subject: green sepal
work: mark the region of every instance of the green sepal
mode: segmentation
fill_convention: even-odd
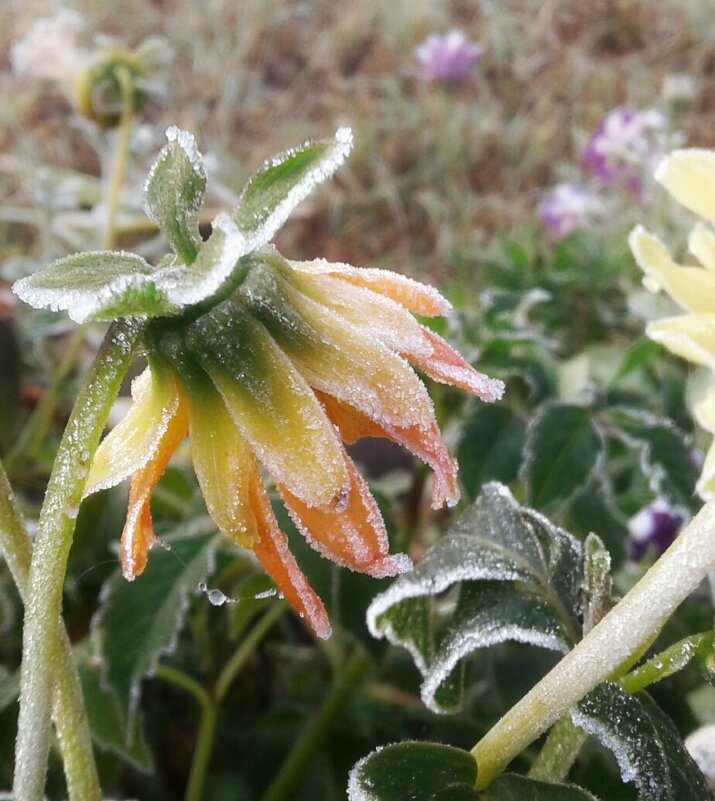
[[[201,243],[199,231],[199,213],[207,181],[205,168],[194,138],[191,134],[172,126],[166,132],[168,142],[162,149],[149,174],[145,187],[145,209],[148,216],[163,232],[172,248],[182,262],[189,265],[195,260]]]
[[[55,311],[66,310],[71,318],[78,323],[94,320],[99,321],[132,316],[154,317],[172,314],[179,310],[168,299],[166,293],[156,284],[156,269],[138,255],[119,251],[97,251],[74,254],[55,261],[42,270],[16,282],[12,290],[24,301],[35,308],[49,308]]]

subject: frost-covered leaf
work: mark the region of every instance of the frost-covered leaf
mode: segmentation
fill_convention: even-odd
[[[145,571],[132,582],[126,582],[118,572],[109,582],[104,593],[105,602],[100,611],[97,626],[105,668],[105,680],[109,688],[115,692],[122,710],[126,711],[127,727],[131,730],[138,700],[141,679],[153,673],[160,656],[172,650],[188,604],[189,595],[195,591],[199,582],[205,581],[210,570],[215,534],[211,521],[201,520],[186,527],[179,533],[165,540],[171,550],[155,547],[152,551]]]
[[[528,430],[524,471],[530,490],[530,502],[540,509],[555,502],[568,500],[574,493],[588,485],[595,470],[599,467],[604,455],[604,439],[593,419],[590,410],[584,407],[564,404],[553,404],[545,408],[535,419]]]
[[[449,746],[424,742],[403,742],[381,748],[359,761],[351,770],[348,786],[348,801],[430,801],[438,797],[441,801],[460,801],[471,798],[476,800],[479,796],[473,788],[476,781],[476,762],[469,752]]]
[[[592,794],[576,786],[550,783],[537,780],[514,774],[504,774],[493,781],[484,794],[478,797],[488,801],[598,801]]]
[[[674,725],[645,692],[633,697],[615,683],[604,683],[585,697],[571,713],[574,724],[598,738],[605,747],[612,751],[618,763],[623,781],[636,784],[640,801],[707,801],[713,797],[704,777],[686,750]]]
[[[469,498],[474,499],[483,485],[489,481],[499,481],[508,485],[517,477],[525,436],[526,424],[510,409],[504,405],[479,404],[475,406],[465,423],[457,453],[460,469],[459,473],[461,482]]]
[[[477,649],[511,639],[565,652],[579,639],[579,585],[582,567],[581,546],[574,538],[537,513],[519,506],[504,485],[487,483],[477,501],[456,522],[448,534],[427,552],[422,561],[411,571],[399,577],[387,590],[376,597],[368,609],[367,622],[372,634],[408,649],[423,675],[422,699],[430,709],[443,712],[458,706],[461,677],[457,670],[462,659]]]
[[[583,545],[583,555],[584,559],[583,570],[583,624],[584,634],[588,633],[605,615],[610,608],[612,597],[611,562],[610,555],[597,534],[591,533],[587,537]]]
[[[301,147],[283,152],[266,161],[261,169],[244,188],[237,207],[231,214],[231,218],[241,232],[254,243],[248,253],[267,243],[297,205],[306,198],[316,185],[330,177],[343,163],[351,151],[353,142],[352,132],[347,128],[339,128],[333,140],[308,142]]]
[[[668,419],[658,417],[642,410],[625,408],[616,408],[608,411],[608,418],[615,436],[638,455],[642,472],[648,479],[653,491],[668,498],[672,504],[691,507],[695,499],[695,485],[699,475],[697,464],[692,458],[692,444],[689,437],[681,431]]]
[[[90,320],[109,320],[122,316],[160,316],[175,312],[164,291],[157,286],[155,268],[139,256],[131,253],[108,251],[76,253],[58,260],[41,270],[16,282],[12,290],[24,301],[35,308],[49,308],[56,311],[65,310],[75,322],[80,323]]]
[[[147,746],[141,729],[135,716],[133,732],[127,735],[125,717],[113,693],[102,686],[100,672],[86,664],[80,664],[79,671],[85,706],[93,738],[102,748],[112,751],[130,763],[136,768],[149,773],[153,767],[151,754]]]
[[[185,264],[190,264],[195,260],[201,241],[198,222],[198,216],[206,185],[206,172],[194,138],[191,134],[172,126],[166,132],[168,142],[161,151],[150,172],[145,187],[145,208],[148,216],[163,232],[174,251]]]

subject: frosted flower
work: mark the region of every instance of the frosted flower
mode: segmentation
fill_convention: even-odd
[[[10,51],[10,61],[14,71],[18,74],[52,81],[58,85],[72,103],[76,103],[76,86],[80,76],[87,64],[89,55],[79,42],[80,35],[84,29],[84,22],[77,12],[62,9],[54,16],[37,20],[24,38],[12,45]]]
[[[629,558],[634,561],[641,561],[648,553],[657,558],[670,546],[685,523],[688,516],[686,512],[682,509],[673,508],[666,500],[659,498],[652,503],[645,507],[629,521],[628,552]]]
[[[674,261],[667,249],[659,239],[639,226],[630,234],[629,241],[635,257],[646,276],[644,283],[652,291],[665,290],[687,314],[659,320],[648,325],[647,332],[650,337],[661,343],[677,355],[703,366],[715,369],[715,234],[711,226],[715,221],[715,152],[698,149],[675,150],[663,160],[656,171],[656,179],[685,207],[704,218],[706,222],[697,222],[688,239],[688,249],[700,265],[682,265]],[[703,498],[715,497],[715,447],[711,446],[704,463],[697,490]],[[715,433],[715,388],[711,388],[695,408],[696,419],[709,433]]]
[[[212,236],[204,243],[198,232],[199,209],[206,183],[205,167],[192,136],[170,128],[168,140],[150,174],[145,191],[147,211],[175,250],[157,268],[124,251],[72,255],[15,284],[15,291],[34,305],[68,309],[75,319],[111,319],[118,316],[148,317],[143,340],[149,366],[132,384],[132,407],[101,444],[90,466],[85,495],[131,480],[128,511],[121,541],[122,572],[129,581],[143,571],[154,538],[149,498],[173,453],[188,433],[195,472],[210,515],[219,529],[241,547],[251,548],[286,598],[322,638],[331,632],[325,609],[298,566],[277,523],[260,472],[268,473],[299,530],[316,550],[338,564],[379,578],[408,570],[411,560],[404,554],[391,555],[385,526],[374,499],[343,446],[364,437],[382,437],[400,444],[433,468],[432,507],[457,503],[457,466],[443,442],[428,393],[413,368],[440,382],[454,385],[490,403],[502,396],[503,384],[476,371],[440,337],[413,317],[445,315],[451,306],[435,289],[387,270],[365,269],[323,261],[292,262],[268,243],[292,209],[343,162],[352,142],[349,131],[341,128],[332,141],[310,143],[269,160],[240,195],[237,208],[216,218]]]
[[[538,212],[541,222],[559,238],[563,237],[576,230],[588,227],[603,211],[602,204],[593,194],[579,184],[568,182],[557,184],[539,203]]]
[[[624,180],[634,193],[641,194],[643,176],[651,171],[663,154],[667,123],[663,114],[655,109],[637,113],[621,106],[609,113],[599,124],[596,131],[589,140],[584,150],[583,157],[584,164],[591,174],[603,183],[609,184],[619,180]]]
[[[469,41],[461,31],[454,30],[444,35],[431,34],[414,52],[415,57],[420,65],[425,76],[433,80],[445,82],[456,82],[469,77],[474,66],[482,54],[482,47],[478,44]]]

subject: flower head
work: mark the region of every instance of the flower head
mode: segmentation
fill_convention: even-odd
[[[620,106],[603,118],[584,149],[583,162],[590,173],[604,184],[609,184],[619,180],[625,181],[635,194],[641,194],[643,175],[649,174],[663,154],[666,129],[666,120],[662,113],[656,110],[637,112]]]
[[[433,507],[457,502],[457,468],[440,435],[431,401],[413,366],[435,380],[465,389],[488,402],[501,396],[503,385],[474,370],[445,341],[412,317],[447,314],[450,305],[435,289],[391,272],[329,262],[290,262],[267,243],[280,224],[317,181],[330,175],[349,150],[349,132],[340,131],[333,142],[313,143],[270,160],[242,193],[239,208],[216,219],[212,236],[204,244],[198,235],[197,212],[206,179],[200,155],[190,135],[173,129],[147,183],[147,209],[176,251],[156,269],[127,253],[81,254],[62,261],[15,285],[21,295],[35,304],[67,308],[79,319],[127,315],[150,317],[144,340],[149,366],[132,386],[133,406],[101,444],[91,464],[85,495],[131,478],[128,512],[121,543],[122,572],[130,580],[142,572],[153,540],[149,497],[172,455],[188,432],[195,471],[209,512],[218,528],[238,545],[251,549],[286,597],[322,638],[331,631],[324,608],[299,568],[276,521],[263,483],[262,469],[268,474],[298,528],[314,548],[336,563],[377,577],[396,575],[411,566],[407,555],[390,555],[385,526],[375,502],[343,446],[365,436],[387,438],[404,446],[433,468]]]
[[[663,160],[656,171],[656,179],[686,208],[705,218],[705,222],[697,222],[688,239],[688,249],[701,266],[678,264],[659,239],[639,226],[630,235],[629,242],[636,260],[645,273],[644,284],[653,291],[665,290],[687,313],[650,323],[647,329],[649,336],[664,345],[677,355],[714,370],[715,366],[715,233],[711,225],[715,222],[715,152],[698,149],[676,150]],[[715,388],[711,388],[694,409],[699,425],[715,434]],[[705,459],[697,490],[705,498],[715,497],[715,447],[711,447]]]
[[[454,30],[444,35],[433,34],[427,37],[424,43],[415,49],[415,57],[420,65],[425,76],[436,81],[447,82],[456,82],[469,77],[475,64],[482,55],[482,47],[478,44],[469,41],[461,31]]]
[[[576,230],[588,227],[598,216],[602,211],[602,205],[594,195],[581,185],[569,182],[557,184],[538,204],[538,212],[541,222],[559,238],[563,237]]]
[[[665,499],[659,498],[652,503],[645,507],[629,521],[628,552],[629,558],[634,561],[640,561],[649,553],[654,557],[659,557],[672,543],[689,516],[684,510],[672,507]]]

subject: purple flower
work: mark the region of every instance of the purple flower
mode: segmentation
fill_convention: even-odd
[[[636,112],[620,106],[603,118],[584,149],[583,160],[586,169],[605,185],[623,179],[635,194],[641,194],[643,174],[651,173],[665,151],[666,119],[658,110]]]
[[[575,183],[565,182],[557,185],[541,200],[538,206],[538,212],[541,222],[560,239],[575,230],[586,227],[597,217],[602,210],[601,204],[596,197],[583,187]]]
[[[659,498],[644,508],[629,521],[628,556],[632,561],[640,561],[649,553],[657,558],[671,545],[688,517],[686,510],[671,507],[664,499]]]
[[[423,44],[416,48],[414,54],[421,67],[424,74],[432,80],[447,82],[456,82],[469,77],[473,67],[482,54],[482,46],[469,41],[461,31],[454,30],[444,35],[429,35]]]

